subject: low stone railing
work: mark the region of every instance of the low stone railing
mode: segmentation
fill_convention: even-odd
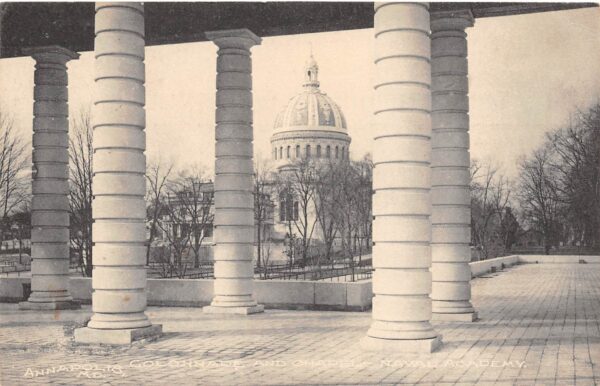
[[[515,265],[519,263],[519,257],[515,255],[509,256],[496,258],[474,262],[470,263],[472,277],[480,276],[490,272],[497,271]]]
[[[508,256],[473,262],[469,263],[472,273],[472,277],[480,276],[493,271],[498,271],[516,264],[600,264],[600,256],[578,255],[512,255]]]
[[[358,311],[364,311],[371,308],[372,290],[371,280],[352,282],[331,282],[299,280],[256,280],[254,283],[256,300],[267,308],[286,309],[304,309]],[[185,306],[198,307],[210,304],[213,296],[213,279],[148,279],[148,305],[153,306]],[[480,276],[519,264],[600,264],[600,256],[592,256],[574,255],[570,256],[546,255],[513,255],[469,263],[473,277]],[[0,302],[16,302],[24,300],[23,285],[30,283],[30,278],[9,277],[0,279]],[[78,301],[89,304],[91,300],[91,278],[73,277],[70,280],[71,294]]]
[[[556,264],[587,264],[600,264],[600,256],[582,255],[516,255],[519,259],[519,263],[536,263],[545,264],[549,263]]]
[[[290,280],[256,280],[254,283],[256,300],[267,308],[288,309],[314,309],[352,311],[367,311],[371,306],[372,289],[370,280],[354,282],[333,282]],[[213,296],[213,279],[147,279],[147,300],[149,306],[187,306],[198,307],[210,304]],[[30,283],[30,278],[0,278],[0,302],[16,302],[24,300],[23,284]],[[70,292],[74,299],[86,304],[91,303],[91,278],[74,277],[70,278]]]

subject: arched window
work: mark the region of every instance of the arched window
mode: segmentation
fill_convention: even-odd
[[[345,147],[342,147],[341,150],[341,159],[345,159]]]
[[[335,157],[336,159],[339,158],[339,149],[337,145],[335,148]]]
[[[282,159],[283,157],[283,147],[280,147],[279,150],[279,158]]]
[[[311,147],[310,145],[306,145],[306,149],[305,153],[307,158],[310,158],[311,156]]]
[[[298,202],[293,200],[293,196],[287,192],[282,192],[279,197],[280,201],[279,210],[279,219],[281,222],[288,221],[298,221]]]
[[[326,148],[326,156],[327,158],[331,158],[331,149],[329,145],[327,145]]]
[[[289,146],[287,146],[286,155],[289,160],[290,157],[291,147]]]
[[[275,147],[273,150],[273,157],[276,161],[277,159],[277,150]]]
[[[300,145],[296,145],[296,152],[295,156],[296,158],[300,158],[301,157],[300,150]]]
[[[316,157],[319,158],[321,158],[321,145],[317,145]]]
[[[286,220],[285,211],[286,213],[286,197],[285,193],[282,192],[280,195],[279,215],[279,220],[283,222],[284,221]]]

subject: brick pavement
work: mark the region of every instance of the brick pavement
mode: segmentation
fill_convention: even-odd
[[[396,356],[362,352],[358,343],[370,325],[370,313],[360,313],[269,310],[265,313],[248,317],[204,315],[200,309],[152,307],[147,312],[154,322],[163,324],[165,336],[157,341],[136,343],[130,347],[90,347],[73,344],[72,329],[83,324],[90,310],[48,312],[18,311],[15,304],[0,304],[0,385],[65,384],[71,385],[86,384],[142,385],[187,384],[219,385],[242,384],[385,384],[480,385],[593,385],[600,382],[600,265],[534,265],[519,266],[473,281],[473,301],[482,319],[474,323],[433,323],[443,335],[444,347],[430,356]]]

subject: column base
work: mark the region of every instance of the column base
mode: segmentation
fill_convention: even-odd
[[[432,313],[431,321],[448,321],[469,322],[473,322],[478,320],[478,316],[477,312],[473,312],[469,313]]]
[[[374,337],[367,336],[361,340],[360,344],[362,348],[368,351],[402,353],[411,353],[420,354],[431,353],[439,349],[442,345],[442,337],[438,336],[434,338],[426,339],[407,340],[389,339],[374,338]]]
[[[211,305],[203,307],[203,313],[212,314],[235,314],[246,315],[264,312],[264,305],[244,306],[233,306],[229,307],[225,306],[216,306]]]
[[[49,310],[71,310],[80,309],[81,307],[80,303],[72,300],[71,301],[49,302],[33,302],[27,301],[19,303],[19,310],[36,310],[40,311]]]
[[[129,329],[119,329],[115,330],[107,329],[96,329],[87,327],[79,328],[74,331],[74,338],[76,343],[91,344],[120,345],[128,345],[135,341],[146,339],[154,339],[160,337],[162,334],[162,325],[156,324],[148,327]]]

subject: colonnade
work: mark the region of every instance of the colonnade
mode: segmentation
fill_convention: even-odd
[[[375,5],[375,91],[373,231],[373,320],[362,345],[378,350],[431,352],[441,345],[441,338],[432,326],[431,319],[472,321],[477,316],[470,302],[469,161],[466,28],[474,23],[470,13],[436,13],[431,15],[427,3],[379,3]],[[86,327],[75,331],[75,340],[88,343],[129,343],[133,340],[161,334],[161,326],[153,324],[146,315],[145,222],[145,126],[144,7],[138,3],[97,3],[95,21],[95,87],[93,112],[94,160],[92,318]],[[215,268],[214,299],[204,312],[249,314],[264,311],[253,296],[253,178],[252,84],[251,47],[260,43],[260,38],[245,29],[205,33],[218,47],[217,76],[215,210]],[[34,179],[33,260],[32,295],[28,303],[45,303],[45,308],[57,308],[71,300],[68,291],[68,241],[67,133],[66,62],[78,56],[60,47],[32,54],[37,61],[34,159],[38,172]],[[37,77],[47,61],[59,66]],[[57,96],[45,100],[47,93]]]
[[[247,29],[209,32],[205,35],[219,47],[217,61],[216,159],[214,188],[215,192],[215,201],[214,236],[215,242],[214,297],[210,306],[204,307],[204,312],[219,313],[252,314],[264,311],[264,307],[256,303],[253,294],[254,268],[253,264],[254,232],[254,191],[252,85],[252,71],[250,49],[253,45],[260,44],[261,39]]]
[[[68,164],[69,160],[68,109],[68,77],[66,64],[71,60],[77,59],[79,55],[67,49],[55,46],[33,48],[26,51],[35,61],[34,86],[33,150],[32,155],[33,168],[32,179],[31,233],[31,253],[34,258],[31,264],[31,294],[27,301],[20,304],[20,309],[70,309],[79,307],[69,293],[69,175]]]
[[[470,10],[461,12],[441,12],[432,14],[431,18],[432,130],[432,243],[432,306],[433,318],[441,320],[473,321],[478,317],[470,302],[471,295],[470,290],[471,271],[468,264],[471,259],[470,251],[471,227],[469,128],[468,74],[466,28],[472,26],[474,20]]]

